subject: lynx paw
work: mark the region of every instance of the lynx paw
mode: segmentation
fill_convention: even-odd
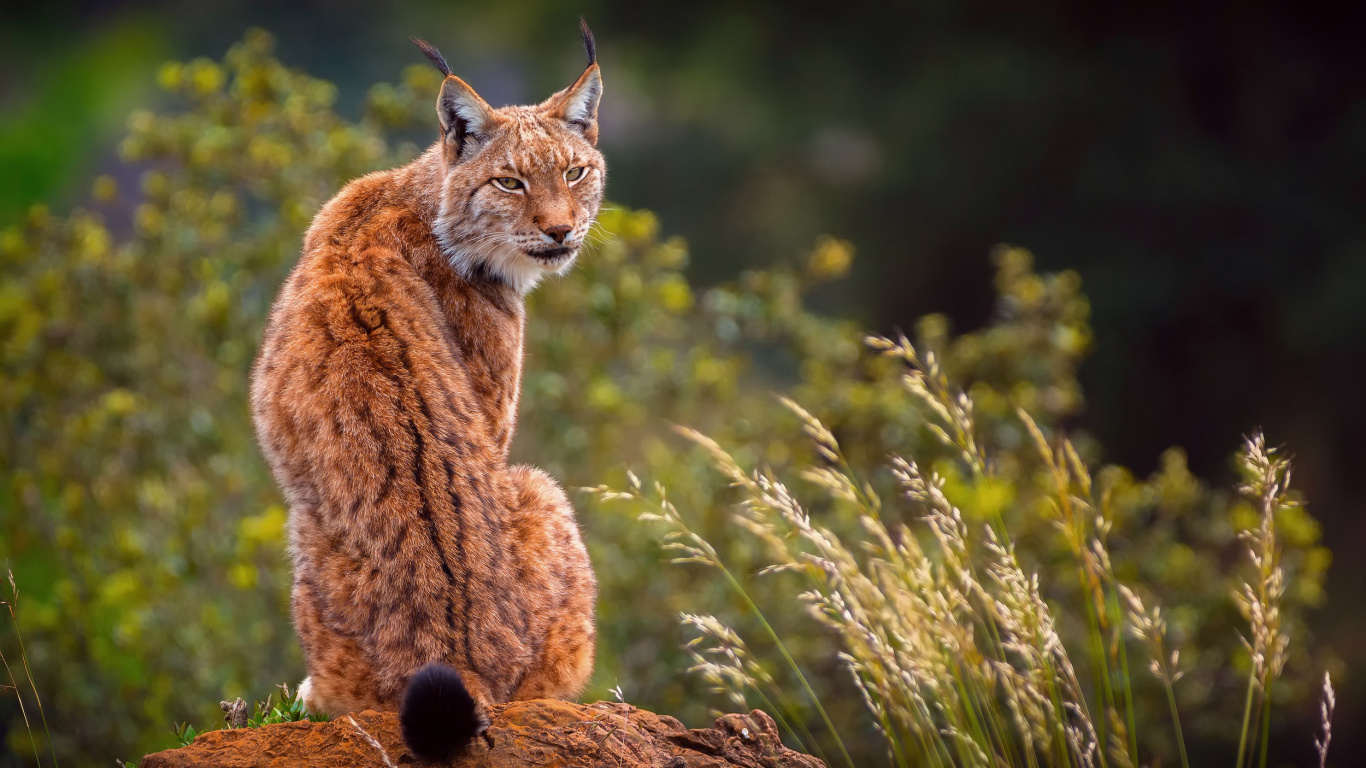
[[[304,679],[299,685],[296,692],[296,696],[302,701],[306,710],[310,712],[318,712],[319,708],[313,698],[313,685],[311,677]]]

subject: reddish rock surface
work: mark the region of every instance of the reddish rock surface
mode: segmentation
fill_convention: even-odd
[[[454,768],[610,768],[825,768],[821,761],[783,747],[772,718],[758,709],[747,715],[730,714],[717,719],[712,729],[687,729],[675,718],[655,714],[620,703],[577,704],[550,700],[533,700],[495,706],[490,730],[473,741],[450,765]],[[256,728],[212,731],[199,736],[188,747],[147,755],[139,768],[348,768],[417,765],[418,761],[405,750],[395,714],[368,711],[324,723],[287,723]]]

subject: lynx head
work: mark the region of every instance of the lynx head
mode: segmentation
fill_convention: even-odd
[[[547,273],[563,273],[571,266],[598,212],[604,190],[605,162],[596,145],[598,134],[597,115],[602,86],[593,37],[586,24],[580,24],[590,64],[574,84],[535,106],[490,107],[466,82],[452,74],[442,55],[426,42],[413,40],[446,76],[437,101],[443,180],[436,234],[453,267],[466,276],[484,274],[505,282],[524,295]]]

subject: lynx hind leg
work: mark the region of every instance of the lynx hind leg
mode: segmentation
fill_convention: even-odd
[[[296,698],[301,701],[305,709],[311,713],[321,713],[320,705],[314,697],[313,686],[311,677],[307,677],[297,685]]]
[[[318,715],[325,715],[336,708],[330,709],[324,699],[320,697],[314,685],[312,677],[307,677],[297,685],[296,698],[301,701],[306,711],[311,714]]]
[[[517,700],[536,698],[572,698],[578,695],[591,675],[594,661],[596,581],[569,500],[557,483],[543,471],[529,466],[513,466],[509,471],[518,499],[518,510],[513,519],[512,533],[515,538],[519,570],[516,582],[538,592],[532,603],[539,605],[544,637],[539,656],[534,660],[513,698]]]
[[[296,583],[293,596],[293,615],[295,627],[305,655],[307,676],[297,691],[309,712],[335,717],[368,709],[394,708],[397,702],[387,702],[380,696],[373,672],[361,649],[352,638],[334,632],[323,622],[316,603],[316,598],[306,584]]]

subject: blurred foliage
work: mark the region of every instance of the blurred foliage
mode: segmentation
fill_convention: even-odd
[[[86,177],[106,146],[105,138],[126,116],[128,107],[151,85],[148,74],[166,54],[165,35],[160,25],[141,19],[127,19],[103,27],[91,35],[77,35],[80,45],[35,51],[35,44],[18,33],[18,28],[0,32],[0,48],[10,48],[15,58],[37,71],[30,82],[13,94],[6,94],[0,125],[0,221],[3,226],[19,220],[34,200],[48,200],[68,193],[72,180]],[[18,67],[20,61],[10,61],[11,67]]]
[[[288,620],[288,566],[283,550],[286,510],[255,446],[247,408],[247,374],[266,310],[297,254],[300,236],[314,211],[351,177],[404,162],[418,152],[411,136],[430,136],[438,75],[428,67],[410,67],[400,83],[372,88],[364,115],[353,123],[336,115],[334,86],[278,64],[269,34],[254,30],[219,63],[203,59],[163,66],[157,80],[176,97],[173,109],[132,114],[121,154],[142,176],[136,190],[97,178],[92,206],[59,217],[40,206],[0,236],[0,409],[6,421],[0,449],[0,561],[10,562],[25,596],[18,612],[63,763],[86,766],[173,744],[169,723],[217,721],[216,702],[300,678],[303,666]],[[793,263],[744,273],[736,281],[698,294],[685,278],[686,244],[661,237],[652,214],[609,208],[601,216],[596,242],[568,277],[548,282],[531,297],[518,459],[538,463],[571,487],[623,482],[626,464],[667,485],[677,506],[697,511],[696,526],[740,575],[762,561],[756,543],[728,534],[730,511],[714,502],[721,487],[707,460],[670,435],[670,423],[690,425],[718,438],[744,463],[782,470],[810,460],[794,419],[769,393],[783,388],[831,427],[855,466],[877,467],[892,450],[915,455],[950,479],[950,492],[988,494],[970,507],[1004,513],[1028,567],[1046,573],[1066,556],[1059,536],[1040,509],[1040,471],[1012,409],[1026,406],[1049,434],[1063,428],[1083,404],[1075,370],[1090,346],[1089,308],[1076,274],[1038,275],[1023,249],[996,251],[998,310],[984,330],[953,336],[944,317],[926,316],[915,329],[920,347],[938,354],[957,381],[970,382],[982,439],[997,462],[990,487],[963,484],[917,406],[902,396],[900,368],[865,351],[857,325],[808,311],[809,294],[848,271],[854,254],[848,242],[824,237]],[[1184,651],[1183,704],[1196,734],[1227,729],[1247,662],[1234,634],[1241,621],[1229,597],[1237,578],[1233,519],[1255,513],[1193,478],[1175,449],[1150,479],[1113,467],[1101,472],[1113,495],[1112,557],[1117,576],[1160,600]],[[632,703],[699,722],[708,706],[699,684],[680,673],[688,663],[676,614],[697,604],[730,605],[737,627],[753,620],[723,585],[662,565],[653,530],[584,494],[578,507],[600,582],[598,667],[588,699],[619,685]],[[1319,601],[1327,557],[1314,520],[1298,508],[1281,521],[1289,588],[1285,608],[1293,655],[1279,697],[1301,697],[1314,686],[1303,611]],[[880,760],[882,751],[827,637],[790,599],[791,613],[769,616],[812,678],[857,757]],[[811,510],[836,532],[857,522],[833,506]],[[11,762],[32,751],[7,710]],[[757,595],[784,594],[779,578],[747,585]],[[1071,435],[1089,461],[1100,455],[1092,440]],[[892,478],[873,472],[868,481],[886,491]],[[1068,579],[1045,578],[1052,589],[1067,590]]]

